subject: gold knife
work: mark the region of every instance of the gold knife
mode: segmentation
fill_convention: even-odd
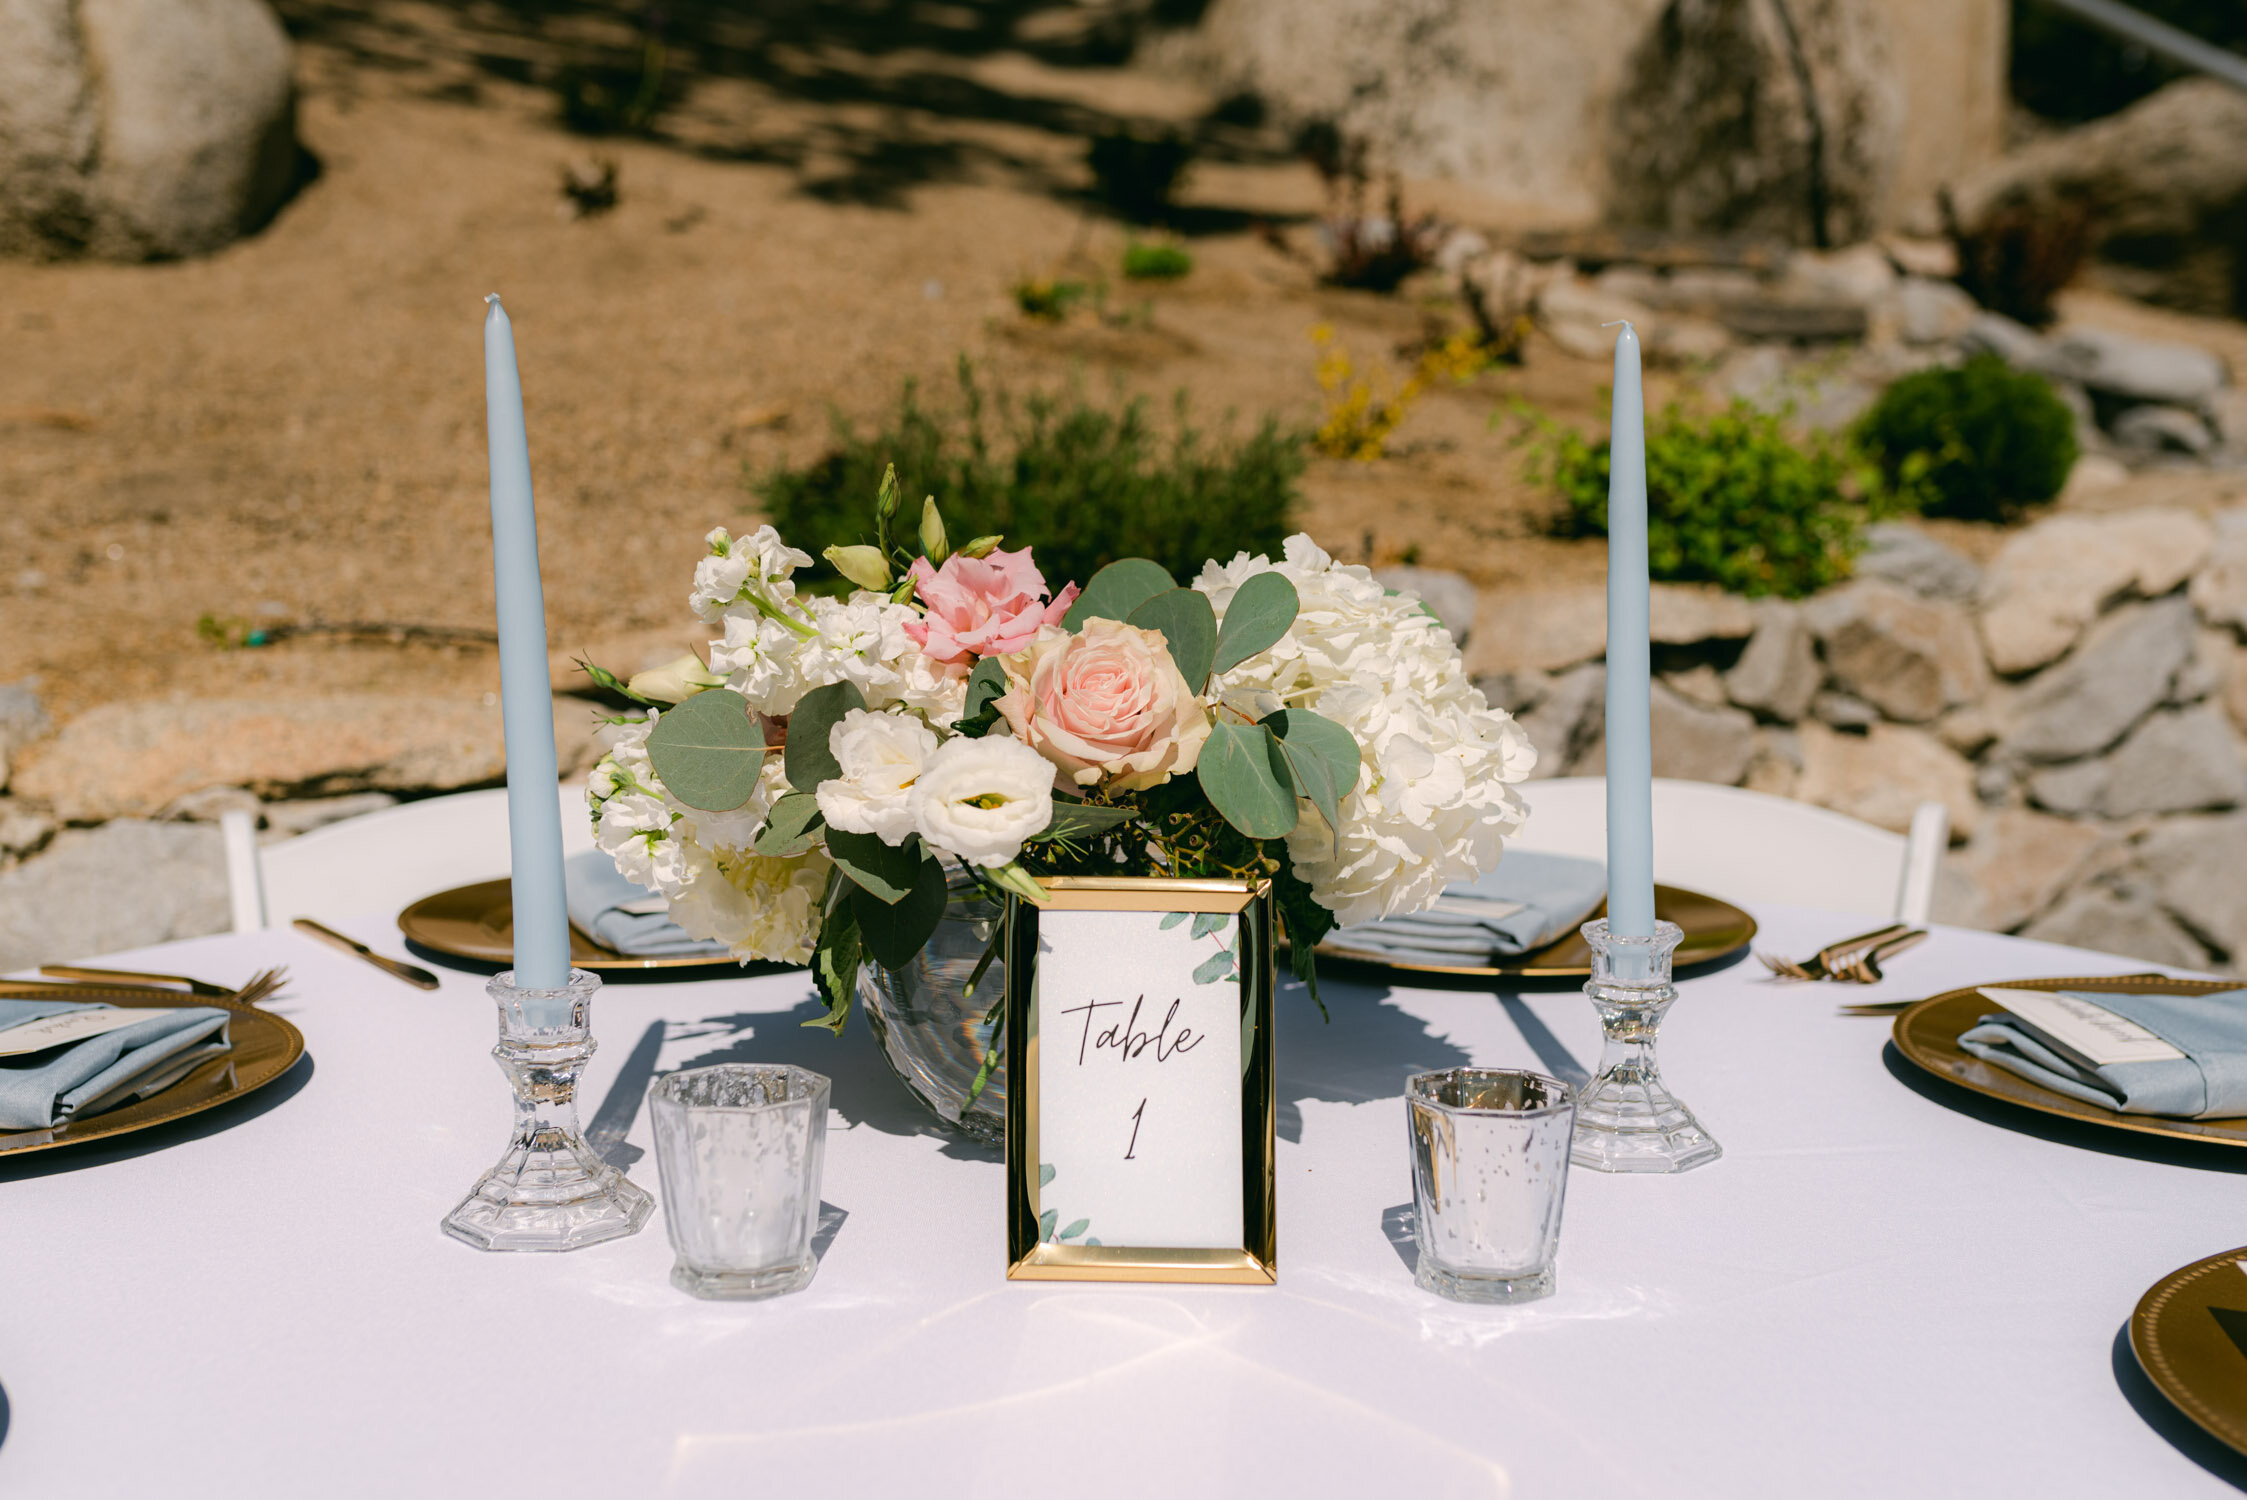
[[[380,955],[365,945],[308,917],[294,918],[292,925],[298,930],[351,953],[398,979],[425,990],[436,990],[441,986],[438,977],[426,969]]]

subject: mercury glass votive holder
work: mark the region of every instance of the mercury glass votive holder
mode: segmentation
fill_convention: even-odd
[[[657,1080],[648,1091],[666,1226],[676,1257],[671,1282],[693,1296],[717,1299],[756,1299],[794,1291],[811,1282],[817,1268],[811,1246],[819,1217],[830,1080],[795,1066],[725,1064],[673,1073]]]
[[[1522,1302],[1552,1294],[1575,1111],[1574,1090],[1547,1075],[1517,1070],[1460,1068],[1415,1075],[1407,1083],[1406,1100],[1412,1157],[1418,1254],[1415,1280],[1420,1287],[1458,1301]]]

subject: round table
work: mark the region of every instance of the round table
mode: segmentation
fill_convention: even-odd
[[[255,1496],[879,1494],[1590,1496],[2201,1495],[2229,1489],[2135,1410],[2113,1352],[2137,1296],[2171,1268],[2247,1240],[2247,1198],[2227,1156],[1987,1120],[1892,1056],[1885,1021],[1838,1017],[1835,1004],[2031,976],[2142,971],[2133,960],[1942,928],[1873,991],[1769,983],[1750,961],[1687,980],[1662,1038],[1666,1075],[1726,1148],[1721,1162],[1674,1179],[1572,1173],[1554,1298],[1514,1308],[1448,1304],[1413,1286],[1402,1081],[1412,1071],[1470,1063],[1571,1071],[1597,1056],[1592,1009],[1574,990],[1442,989],[1357,977],[1328,984],[1329,1025],[1296,986],[1279,995],[1279,1284],[1268,1288],[1008,1283],[998,1157],[936,1133],[883,1067],[858,1018],[842,1040],[798,1024],[817,1012],[805,974],[604,987],[593,1011],[602,1046],[580,1098],[586,1120],[623,1121],[632,1177],[657,1190],[645,1111],[634,1108],[649,1072],[726,1059],[802,1063],[835,1079],[817,1279],[802,1293],[752,1305],[697,1302],[672,1289],[660,1219],[635,1238],[562,1256],[482,1255],[439,1234],[438,1220],[499,1153],[510,1116],[481,977],[454,972],[427,994],[285,930],[184,941],[113,960],[233,982],[272,962],[295,976],[273,1008],[304,1030],[310,1064],[255,1098],[162,1136],[0,1159],[1,1494]],[[1865,925],[1860,918],[1767,907],[1759,943],[1800,954]],[[387,914],[342,925],[386,953],[403,953]]]

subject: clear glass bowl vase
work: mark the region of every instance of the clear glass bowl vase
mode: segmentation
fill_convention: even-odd
[[[995,958],[968,997],[965,988],[998,932],[1004,909],[957,869],[950,878],[947,908],[931,940],[906,968],[892,970],[867,961],[860,969],[856,992],[882,1055],[903,1086],[948,1128],[988,1145],[1004,1144],[1006,1080],[1002,1037],[989,1017],[1004,995],[1005,961]],[[1000,1052],[980,1092],[973,1085],[992,1048]]]

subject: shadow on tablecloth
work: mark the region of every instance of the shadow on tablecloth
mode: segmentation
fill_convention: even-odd
[[[2247,1173],[2247,1148],[2133,1133],[2050,1115],[1983,1096],[1930,1074],[1908,1061],[1891,1040],[1883,1046],[1882,1060],[1892,1076],[1909,1089],[1932,1102],[1988,1124],[2052,1142],[2121,1157],[2232,1174]]]
[[[249,1122],[289,1101],[312,1081],[316,1064],[308,1051],[282,1076],[244,1097],[172,1122],[75,1146],[64,1146],[0,1158],[0,1185],[127,1160],[187,1142],[199,1140]]]
[[[2148,1426],[2187,1458],[2217,1478],[2247,1492],[2247,1456],[2240,1455],[2195,1424],[2167,1400],[2144,1373],[2131,1349],[2127,1321],[2117,1330],[2110,1355],[2114,1377],[2121,1394]]]

